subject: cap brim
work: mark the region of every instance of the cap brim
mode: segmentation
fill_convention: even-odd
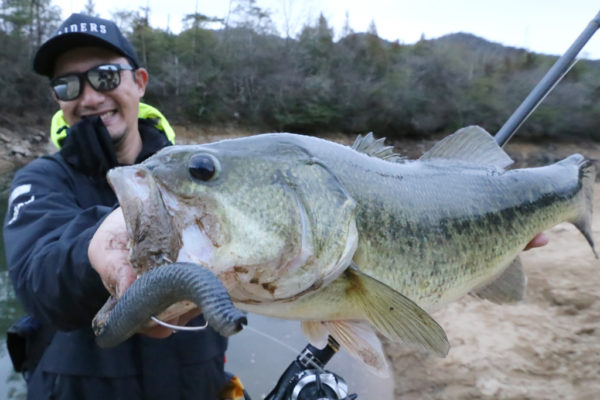
[[[69,33],[57,36],[49,40],[41,46],[35,55],[33,63],[34,71],[44,76],[52,77],[56,60],[59,55],[73,48],[88,46],[96,46],[106,48],[114,51],[126,57],[122,50],[108,42],[95,36],[84,33]]]

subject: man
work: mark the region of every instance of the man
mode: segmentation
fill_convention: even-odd
[[[165,118],[156,109],[140,103],[148,81],[148,72],[140,67],[135,51],[113,22],[74,13],[63,23],[55,34],[41,46],[34,58],[34,71],[50,78],[52,90],[60,110],[53,118],[51,139],[61,149],[58,153],[35,160],[16,174],[12,185],[4,231],[6,254],[10,274],[17,296],[31,316],[27,329],[18,332],[27,348],[11,349],[11,355],[23,353],[29,399],[214,399],[230,379],[224,371],[224,356],[228,341],[210,329],[197,333],[173,333],[164,327],[149,328],[113,349],[101,349],[95,344],[90,322],[111,293],[120,296],[136,277],[127,260],[125,225],[115,196],[104,177],[109,168],[140,162],[171,142],[175,136]],[[202,318],[193,313],[169,322],[183,324],[194,317],[193,324],[203,325]]]

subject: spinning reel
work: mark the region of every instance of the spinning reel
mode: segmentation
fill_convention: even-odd
[[[308,344],[282,374],[275,387],[264,400],[357,400],[357,394],[348,394],[348,387],[343,378],[332,372],[325,370],[324,366],[339,349],[339,345],[330,335],[327,345],[323,350]]]

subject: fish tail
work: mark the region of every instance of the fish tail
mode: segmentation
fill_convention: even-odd
[[[567,158],[563,162],[574,158],[577,163],[580,184],[582,188],[581,193],[583,197],[583,203],[582,211],[572,222],[584,236],[590,245],[596,258],[598,258],[598,255],[595,249],[592,233],[593,199],[594,184],[596,175],[596,169],[593,162],[578,154]]]

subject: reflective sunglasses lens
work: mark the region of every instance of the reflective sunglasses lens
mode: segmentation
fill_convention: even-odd
[[[92,70],[88,71],[87,78],[89,82],[95,90],[100,91],[107,91],[115,89],[120,83],[120,76],[119,69],[114,66],[108,65],[104,66],[100,66]]]
[[[78,97],[80,92],[80,81],[77,75],[69,76],[62,77],[57,79],[52,82],[52,87],[54,92],[59,100],[65,101],[72,100]]]

